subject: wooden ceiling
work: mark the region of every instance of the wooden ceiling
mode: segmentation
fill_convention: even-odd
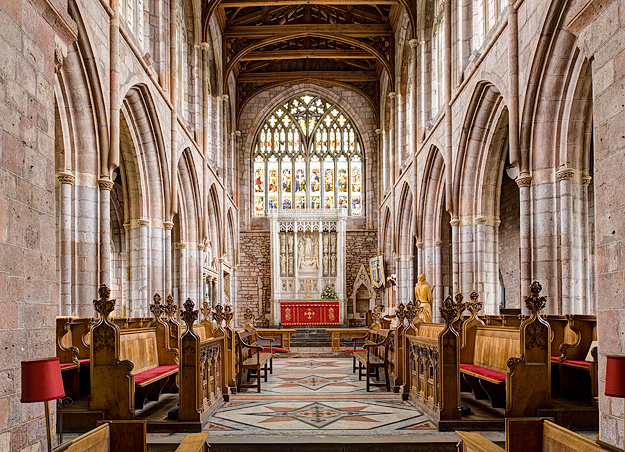
[[[210,0],[205,10],[205,24],[212,14],[217,14],[223,27],[224,87],[229,77],[233,75],[236,81],[237,114],[254,94],[274,86],[303,81],[315,81],[350,88],[362,94],[371,104],[378,114],[379,84],[380,76],[386,72],[392,84],[394,73],[394,49],[392,19],[406,0],[311,0],[307,2],[300,0]]]

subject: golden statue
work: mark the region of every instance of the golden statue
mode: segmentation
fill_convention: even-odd
[[[426,282],[424,274],[418,274],[418,281],[415,285],[415,296],[417,300],[419,300],[423,309],[420,316],[423,322],[428,323],[432,323],[432,299],[431,286]]]

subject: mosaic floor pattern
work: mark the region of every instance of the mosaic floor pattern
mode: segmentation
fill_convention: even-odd
[[[386,392],[381,388],[374,388],[372,392],[366,393],[364,377],[361,382],[352,371],[352,360],[348,358],[289,358],[274,360],[273,374],[269,375],[267,382],[262,381],[262,393],[256,393],[254,389],[248,389],[241,393],[231,396],[229,401],[210,418],[204,429],[214,435],[271,435],[291,432],[298,435],[314,434],[324,432],[341,435],[384,434],[414,434],[414,430],[433,430],[434,426],[423,413],[401,399],[400,395]]]

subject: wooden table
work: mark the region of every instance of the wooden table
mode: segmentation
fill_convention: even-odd
[[[350,338],[358,336],[364,336],[370,330],[367,328],[330,328],[325,331],[331,336],[332,344],[332,351],[340,351],[340,338]]]

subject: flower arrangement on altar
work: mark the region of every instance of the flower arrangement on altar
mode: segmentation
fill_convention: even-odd
[[[337,298],[336,294],[333,287],[329,284],[326,284],[320,297],[324,300],[336,300]]]

